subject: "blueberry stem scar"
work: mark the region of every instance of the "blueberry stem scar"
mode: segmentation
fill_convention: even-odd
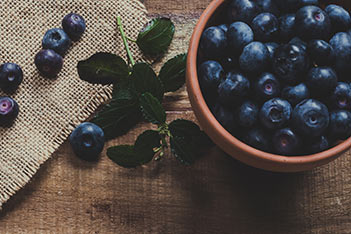
[[[129,59],[132,66],[136,65],[134,60],[131,52],[128,45],[127,38],[127,37],[124,31],[121,18],[120,16],[117,16],[117,24],[122,38],[123,42],[124,45]]]

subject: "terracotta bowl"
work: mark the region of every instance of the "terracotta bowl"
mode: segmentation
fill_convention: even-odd
[[[317,154],[302,156],[294,156],[290,157],[271,154],[256,149],[247,145],[236,138],[223,128],[213,115],[210,110],[205,101],[200,88],[197,73],[197,65],[201,58],[198,54],[199,43],[203,30],[209,26],[219,24],[223,21],[224,14],[227,4],[227,0],[214,0],[202,14],[195,28],[191,39],[188,53],[187,68],[187,88],[191,104],[195,114],[202,128],[215,143],[223,150],[234,158],[249,165],[266,170],[280,172],[296,172],[310,170],[314,168],[330,162],[335,159],[350,148],[351,144],[351,138],[341,143],[330,149]],[[333,1],[343,4],[346,8],[351,8],[351,3],[347,1]],[[321,1],[325,3],[327,1]]]

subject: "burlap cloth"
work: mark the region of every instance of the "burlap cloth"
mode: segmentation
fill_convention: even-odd
[[[111,52],[122,55],[126,55],[116,25],[116,16],[121,15],[125,26],[125,30],[130,36],[135,38],[139,30],[147,20],[145,7],[137,0],[2,0],[0,6],[0,46],[1,62],[14,62],[20,65],[24,72],[24,81],[15,95],[11,95],[18,103],[20,107],[20,115],[11,129],[0,129],[0,206],[29,181],[39,168],[67,138],[76,125],[85,120],[102,103],[109,99],[111,95],[111,87],[104,87],[97,85],[91,85],[79,79],[76,66],[78,61],[86,58],[98,51]],[[46,30],[56,27],[60,27],[62,18],[70,12],[80,13],[87,21],[87,29],[82,40],[74,44],[64,59],[64,67],[56,80],[49,80],[39,76],[34,64],[34,57],[41,47],[41,40]],[[137,59],[141,57],[136,45],[131,45],[131,49]]]

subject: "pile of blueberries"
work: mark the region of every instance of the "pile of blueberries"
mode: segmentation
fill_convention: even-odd
[[[47,31],[44,36],[42,41],[42,45],[43,49],[38,52],[35,57],[35,64],[41,75],[48,78],[55,78],[62,68],[63,64],[63,57],[68,50],[72,43],[72,41],[78,41],[81,37],[85,31],[86,27],[86,23],[83,17],[79,15],[74,13],[70,13],[63,18],[62,25],[63,29],[59,28],[54,28]]]
[[[281,155],[305,155],[323,151],[351,136],[351,65],[351,18],[349,12],[340,6],[331,4],[323,8],[317,0],[231,0],[228,4],[226,22],[220,25],[208,27],[201,36],[199,56],[204,59],[199,63],[198,72],[200,85],[205,98],[213,114],[222,125],[236,137],[251,146],[260,150]]]

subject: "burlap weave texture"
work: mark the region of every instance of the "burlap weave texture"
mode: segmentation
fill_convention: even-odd
[[[20,0],[2,0],[0,7],[0,48],[1,62],[14,62],[20,65],[24,72],[24,80],[18,91],[11,96],[20,104],[20,114],[14,125],[8,129],[0,129],[0,207],[5,202],[18,190],[26,184],[38,169],[67,138],[76,125],[83,121],[102,103],[109,99],[111,95],[111,87],[105,87],[89,84],[79,79],[76,66],[78,61],[89,57],[94,53],[99,51],[116,53],[125,57],[124,49],[117,29],[116,16],[120,15],[130,37],[135,38],[140,28],[147,22],[146,11],[143,5],[137,0]],[[73,45],[65,57],[62,71],[55,80],[48,80],[39,75],[34,64],[34,57],[41,47],[41,40],[46,30],[57,27],[61,27],[61,19],[70,12],[80,13],[87,21],[87,30],[82,39]],[[141,54],[135,44],[130,47],[136,58],[140,58]]]

